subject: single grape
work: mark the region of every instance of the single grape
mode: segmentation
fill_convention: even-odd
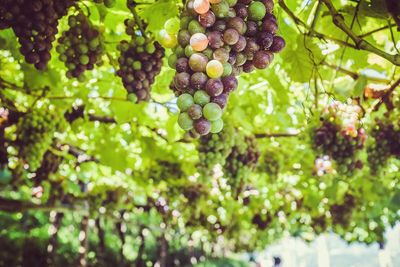
[[[177,100],[177,104],[178,108],[182,111],[187,111],[194,103],[193,97],[189,94],[185,93],[181,95],[180,95]]]
[[[193,49],[195,51],[202,51],[206,49],[208,45],[208,39],[206,35],[202,33],[196,33],[190,37],[190,45]]]
[[[233,48],[233,51],[237,52],[241,52],[246,48],[247,42],[245,37],[241,36],[239,36],[239,39],[237,43],[233,45],[232,50]]]
[[[247,18],[248,14],[248,10],[246,5],[241,3],[239,3],[234,7],[236,12],[237,17],[244,19]]]
[[[176,60],[176,62],[175,67],[177,72],[188,72],[189,70],[189,62],[187,58],[183,57]]]
[[[220,61],[216,60],[212,60],[208,62],[206,66],[206,71],[207,75],[211,78],[218,78],[222,76],[223,72],[223,66]]]
[[[177,89],[183,91],[189,87],[190,83],[190,74],[189,74],[185,72],[181,72],[183,73],[178,73],[174,78],[174,82]]]
[[[211,10],[207,12],[207,13],[199,15],[199,19],[198,17],[199,22],[202,26],[206,28],[211,27],[213,26],[216,21],[216,18],[214,13]]]
[[[194,0],[193,7],[195,11],[199,14],[204,14],[208,12],[210,8],[210,4],[208,0]]]
[[[274,53],[277,53],[284,49],[285,45],[286,47],[285,41],[282,37],[278,36],[274,36],[272,45],[271,46],[268,50]]]
[[[222,119],[218,119],[216,120],[211,122],[211,125],[210,132],[215,134],[221,132],[223,128],[224,124]]]
[[[204,89],[206,85],[206,83],[208,79],[207,75],[202,72],[196,72],[191,76],[190,83],[191,87],[195,89]]]
[[[246,36],[249,37],[255,37],[257,35],[258,31],[258,26],[256,22],[249,20],[247,21],[247,25]]]
[[[249,5],[248,11],[249,15],[248,13],[250,19],[255,21],[259,21],[264,18],[264,17],[266,13],[266,8],[264,4],[260,2],[254,1]]]
[[[189,57],[189,65],[191,69],[195,72],[203,72],[205,71],[207,66],[208,66],[208,58],[204,55],[200,53],[195,53]]]
[[[216,4],[213,4],[211,7],[212,11],[215,13],[216,17],[221,18],[223,18],[227,16],[229,11],[229,5],[226,0],[222,0],[222,1]]]
[[[227,93],[223,93],[219,95],[211,98],[211,102],[218,104],[221,108],[222,109],[224,109],[226,106],[228,98],[228,94]]]
[[[219,79],[209,79],[206,84],[206,88],[205,88],[208,95],[209,95],[212,97],[214,97],[220,95],[223,91],[224,89],[222,81]]]
[[[232,76],[229,76],[222,78],[222,82],[224,87],[224,91],[225,93],[229,93],[237,89],[238,85],[238,81],[235,76],[231,75]]]
[[[189,45],[190,41],[191,35],[188,30],[181,30],[178,32],[178,36],[177,39],[180,46],[185,47],[188,45]]]
[[[229,52],[224,48],[217,48],[213,53],[213,59],[220,61],[222,63],[226,63],[228,61],[229,57]]]
[[[210,132],[211,128],[211,123],[205,119],[202,118],[194,122],[194,128],[197,133],[201,135],[206,135]]]
[[[203,107],[203,114],[206,119],[210,121],[214,121],[222,117],[222,110],[220,106],[217,104],[212,102],[207,104]]]
[[[272,44],[273,42],[273,35],[267,32],[262,32],[258,35],[257,40],[257,41],[259,45],[262,50],[268,50]]]
[[[234,29],[228,29],[224,32],[223,37],[223,41],[228,44],[231,45],[233,45],[237,43],[239,39],[239,33]]]
[[[177,44],[177,39],[175,35],[171,35],[164,29],[163,29],[159,32],[158,36],[158,40],[160,43],[160,44],[166,48],[174,48]]]
[[[197,91],[196,92],[194,95],[194,101],[195,103],[200,105],[203,106],[210,102],[210,97],[205,91],[201,90]]]
[[[176,35],[178,33],[180,26],[180,22],[178,18],[171,18],[167,20],[164,25],[164,28],[168,34],[172,35]]]
[[[234,29],[241,35],[245,34],[246,30],[247,30],[247,26],[245,22],[242,18],[236,17],[229,19],[227,24],[228,28]]]
[[[202,110],[203,110],[201,106],[197,104],[192,105],[188,110],[188,113],[190,117],[194,120],[200,119],[202,116],[203,115]]]
[[[178,118],[178,124],[182,129],[186,131],[192,129],[193,127],[193,121],[188,114],[189,113],[183,112],[185,113],[181,113]]]
[[[266,19],[263,21],[261,29],[264,31],[269,33],[273,35],[277,32],[278,28],[277,22],[273,19],[269,18],[271,19]]]
[[[231,75],[231,74],[233,70],[233,69],[232,65],[228,63],[224,63],[223,66],[223,72],[222,77],[225,77]]]
[[[214,23],[213,28],[213,30],[216,31],[222,32],[226,30],[227,26],[225,21],[223,20],[218,20]]]
[[[224,44],[223,36],[220,32],[216,31],[215,31],[208,34],[209,46],[214,49],[216,49],[221,48]]]
[[[188,28],[188,30],[191,35],[195,34],[196,33],[205,33],[205,28],[201,26],[201,25],[197,20],[193,20],[189,23]]]
[[[264,69],[269,65],[271,60],[270,55],[268,52],[263,51],[259,51],[255,54],[254,58],[253,63],[256,68],[260,69]]]

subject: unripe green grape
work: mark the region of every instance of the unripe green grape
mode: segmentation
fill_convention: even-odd
[[[196,33],[205,33],[205,30],[197,20],[193,20],[189,23],[188,28],[188,30],[191,35],[195,34]]]
[[[212,103],[207,103],[203,108],[203,114],[206,119],[210,121],[214,121],[221,118],[222,114],[222,110],[218,104]]]
[[[178,18],[170,18],[165,22],[164,27],[167,32],[167,33],[172,34],[177,34],[179,30],[180,26],[180,22]]]
[[[208,62],[206,68],[207,75],[211,78],[219,78],[222,76],[223,72],[223,65],[217,60],[212,60]]]
[[[210,132],[216,134],[214,133],[218,133],[222,131],[224,124],[222,119],[221,118],[216,120],[215,120],[211,122],[211,127]]]
[[[200,90],[195,92],[193,99],[194,98],[195,103],[200,105],[203,106],[210,102],[210,97],[204,90]]]
[[[168,58],[168,64],[171,68],[175,68],[176,67],[176,63],[178,59],[176,55],[175,54],[171,54]]]
[[[138,99],[136,95],[137,94],[131,93],[130,92],[127,96],[127,99],[133,103],[136,103]]]
[[[185,94],[180,95],[177,100],[177,104],[178,108],[182,111],[186,111],[194,104],[194,100],[192,96],[189,94],[185,93]]]
[[[187,131],[193,128],[193,121],[190,117],[186,112],[182,113],[181,113],[178,118],[178,124],[183,130]]]
[[[249,6],[248,10],[250,19],[255,21],[259,21],[263,19],[266,13],[266,9],[265,5],[261,2],[255,1],[253,1]]]

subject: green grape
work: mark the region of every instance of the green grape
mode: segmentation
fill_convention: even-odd
[[[218,133],[222,131],[223,127],[224,124],[222,119],[218,119],[211,122],[211,128],[210,132],[216,134],[214,133]]]
[[[214,121],[221,118],[222,114],[222,110],[218,104],[212,103],[207,103],[203,108],[203,113],[205,118],[210,121]]]
[[[249,6],[248,11],[249,13],[249,17],[251,20],[258,21],[263,19],[266,13],[266,9],[265,5],[261,2],[253,1]]]
[[[177,104],[178,108],[182,111],[187,111],[194,103],[193,97],[189,94],[185,93],[185,94],[180,95],[177,100]]]
[[[180,26],[180,22],[178,18],[171,18],[166,21],[164,25],[164,28],[167,32],[168,33],[172,35],[178,33]]]
[[[188,114],[189,113],[183,112],[185,113],[181,113],[178,118],[178,123],[180,127],[184,130],[189,130],[193,128],[193,121]]]
[[[196,93],[194,95],[194,101],[195,103],[200,105],[203,106],[210,102],[210,96],[203,90],[198,90],[200,91],[196,91]]]

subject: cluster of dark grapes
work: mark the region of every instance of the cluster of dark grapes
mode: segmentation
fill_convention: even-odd
[[[174,53],[169,59],[169,64],[177,70],[171,87],[178,97],[178,106],[181,112],[178,122],[181,128],[192,133],[194,137],[220,132],[223,127],[222,114],[227,102],[229,94],[237,88],[238,84],[236,77],[243,72],[249,73],[256,69],[265,69],[270,64],[274,57],[274,53],[281,51],[286,46],[283,38],[275,35],[278,29],[276,17],[271,13],[274,5],[272,0],[255,1],[251,0],[228,1],[224,0],[213,1],[205,0],[189,0],[181,17],[180,24],[180,29],[177,35],[178,44],[174,49]]]
[[[128,98],[134,102],[141,101],[148,101],[150,98],[150,92],[151,86],[154,82],[156,76],[160,73],[163,62],[162,61],[164,54],[164,48],[157,42],[143,36],[140,31],[135,29],[135,20],[129,19],[125,21],[126,33],[131,36],[130,42],[124,40],[120,42],[118,49],[121,53],[118,60],[120,69],[117,71],[117,75],[121,78],[124,86],[128,93]]]
[[[245,136],[233,147],[231,152],[226,160],[226,164],[224,166],[224,172],[228,178],[230,176],[229,183],[232,188],[240,189],[243,186],[250,174],[257,166],[260,155],[255,138],[250,136]]]
[[[54,133],[60,129],[63,125],[62,115],[58,114],[55,110],[49,110],[49,107],[38,107],[27,113],[19,120],[17,127],[17,138],[16,142],[18,146],[19,157],[24,160],[28,164],[31,171],[36,171],[40,166],[45,153],[52,144]]]
[[[368,160],[372,174],[376,174],[380,168],[384,166],[389,158],[392,157],[400,158],[400,124],[394,124],[393,121],[381,120],[377,120],[373,129],[370,134],[373,139],[372,145],[368,147]]]
[[[340,173],[351,175],[355,169],[363,169],[363,164],[357,157],[357,152],[363,148],[366,137],[366,134],[363,128],[358,129],[356,137],[346,134],[342,131],[340,126],[327,120],[323,120],[322,125],[314,130],[313,135],[313,143],[315,149],[325,155],[328,155],[337,162]]]
[[[107,7],[110,8],[114,6],[116,2],[116,0],[93,0],[94,2],[99,4],[103,4]]]
[[[348,227],[351,220],[353,211],[356,205],[356,201],[355,197],[351,194],[347,193],[344,198],[344,199],[343,203],[339,204],[334,204],[330,207],[330,211],[332,219],[332,224],[335,225],[340,225],[344,227]]]
[[[27,63],[32,64],[39,70],[43,70],[47,67],[47,63],[51,58],[50,52],[52,48],[52,44],[58,31],[57,28],[59,19],[67,14],[68,8],[74,4],[75,0],[19,0],[15,1],[7,0],[0,0],[0,29],[10,28],[11,26],[21,45],[20,52],[24,56]]]
[[[203,184],[199,183],[192,183],[190,184],[186,184],[183,189],[182,192],[182,193],[189,203],[193,203],[200,198],[208,194],[208,192],[206,188]]]
[[[85,79],[83,74],[86,70],[90,70],[94,69],[95,65],[102,65],[102,57],[104,46],[101,34],[98,27],[94,26],[86,16],[81,11],[76,15],[71,15],[68,20],[69,29],[62,34],[58,41],[57,51],[60,55],[59,57],[62,62],[64,62],[68,70],[66,74],[67,78],[77,78],[81,80]]]
[[[271,215],[269,213],[265,214],[262,214],[258,213],[253,216],[252,221],[253,224],[256,225],[259,230],[264,230],[271,224],[273,219]]]

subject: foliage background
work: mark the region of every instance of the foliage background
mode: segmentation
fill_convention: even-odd
[[[319,121],[319,111],[334,100],[346,101],[352,99],[365,109],[362,125],[369,131],[375,118],[384,116],[388,109],[381,103],[390,95],[396,97],[395,89],[399,83],[398,67],[400,63],[398,45],[399,34],[394,20],[382,0],[340,1],[321,0],[317,1],[277,0],[274,13],[279,21],[279,34],[285,37],[287,46],[267,70],[241,76],[239,88],[230,98],[224,117],[226,123],[249,135],[255,135],[262,154],[260,166],[250,175],[248,183],[257,190],[249,205],[243,205],[243,195],[236,198],[223,177],[200,177],[197,171],[199,158],[196,140],[187,140],[177,125],[176,99],[168,86],[175,72],[165,64],[152,89],[152,100],[148,103],[134,104],[126,99],[126,93],[119,78],[115,75],[118,53],[115,46],[126,37],[123,21],[132,15],[122,0],[117,0],[113,8],[82,0],[76,5],[87,14],[92,22],[103,29],[106,42],[105,64],[89,73],[85,83],[65,78],[65,68],[54,51],[47,71],[39,72],[24,62],[18,50],[19,45],[11,29],[0,31],[0,103],[6,108],[22,114],[35,105],[52,104],[60,114],[79,106],[84,106],[84,116],[69,124],[63,132],[57,133],[52,153],[63,159],[59,170],[36,185],[28,171],[22,171],[12,142],[15,138],[15,126],[8,127],[2,144],[9,155],[8,169],[14,173],[11,181],[1,181],[0,189],[1,225],[1,245],[0,264],[28,264],[33,254],[36,262],[38,255],[58,266],[72,265],[76,262],[98,266],[134,262],[139,266],[141,259],[150,263],[162,259],[161,252],[168,245],[169,259],[176,257],[184,261],[186,255],[224,255],[229,251],[252,251],[260,249],[284,235],[294,235],[310,240],[323,231],[335,231],[347,241],[376,242],[384,243],[382,234],[386,226],[398,220],[400,203],[399,160],[394,158],[378,175],[371,175],[368,165],[350,177],[335,175],[318,177],[313,174],[315,157],[308,131]],[[182,1],[142,1],[137,8],[138,16],[148,23],[148,31],[154,34],[161,30],[166,20],[179,15]],[[357,200],[357,206],[352,209],[350,225],[334,225],[330,219],[329,206],[343,203],[345,194],[350,192]],[[200,184],[207,193],[193,202],[182,194],[185,189]],[[271,218],[266,229],[258,229],[251,221],[257,213]],[[376,99],[365,97],[366,87],[388,89],[383,97]],[[278,172],[267,172],[268,160],[277,166]],[[55,254],[45,252],[49,243],[56,245]],[[169,172],[166,168],[173,163],[182,172]],[[65,16],[60,23],[60,33],[67,28]],[[322,217],[325,225],[315,223]],[[37,195],[35,189],[44,192]]]

